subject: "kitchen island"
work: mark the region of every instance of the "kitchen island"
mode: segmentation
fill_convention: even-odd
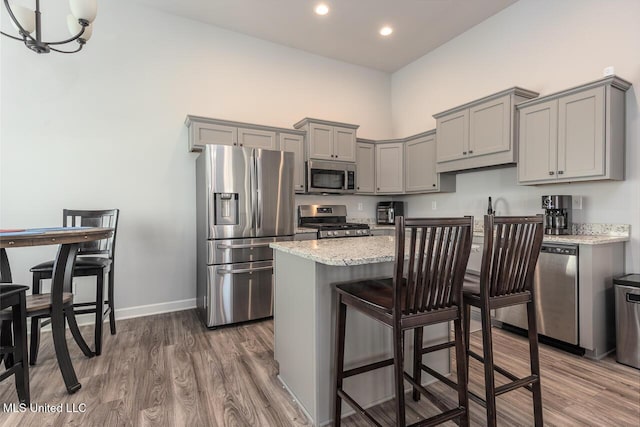
[[[395,238],[391,236],[367,237],[270,243],[274,253],[274,276],[275,290],[274,313],[274,357],[279,365],[279,378],[317,427],[331,422],[335,314],[335,303],[330,283],[358,279],[392,276],[395,253]],[[392,336],[390,328],[350,308],[347,312],[345,355],[345,369],[392,357]],[[394,397],[392,367],[369,372],[345,380],[345,388],[365,408]],[[425,355],[424,362],[443,374],[449,374],[450,362],[448,350]],[[425,327],[424,342],[429,345],[448,341],[447,323]],[[405,366],[412,366],[413,333],[408,331],[405,342]],[[343,405],[343,416],[354,411],[347,405]],[[431,377],[424,375],[424,384],[433,381]]]

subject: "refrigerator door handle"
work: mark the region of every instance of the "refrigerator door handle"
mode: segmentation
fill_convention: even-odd
[[[256,202],[254,206],[255,208],[255,225],[256,235],[261,235],[260,231],[262,230],[262,205],[263,203],[262,186],[264,183],[258,181],[262,178],[261,169],[261,165],[262,161],[260,157],[262,150],[255,149],[254,154],[255,158],[254,175],[256,177],[255,184],[255,192]]]
[[[251,248],[268,247],[271,242],[266,242],[268,243],[256,243],[228,245],[226,244],[218,244],[217,247],[219,249],[244,249]]]
[[[250,177],[251,205],[251,221],[252,235],[255,236],[257,224],[256,225],[257,210],[259,202],[257,194],[259,193],[257,189],[258,185],[257,164],[257,152],[254,148],[251,155]]]
[[[263,266],[265,267],[248,268],[244,269],[226,270],[217,270],[217,274],[221,275],[236,274],[241,274],[254,272],[258,271],[271,270],[273,269],[273,266]]]

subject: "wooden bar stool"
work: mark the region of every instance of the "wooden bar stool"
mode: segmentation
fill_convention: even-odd
[[[467,369],[469,356],[484,363],[485,383],[485,399],[469,391],[471,399],[486,407],[487,417],[487,426],[497,426],[496,397],[502,394],[520,387],[524,387],[533,393],[534,420],[536,426],[543,426],[543,420],[538,345],[533,277],[543,238],[543,216],[501,217],[486,215],[484,219],[484,244],[481,271],[478,280],[466,280],[463,289],[464,298]],[[520,304],[527,304],[528,334],[530,350],[530,365],[531,375],[521,378],[494,364],[492,348],[491,319],[490,310]],[[470,306],[479,307],[481,312],[483,345],[483,357],[469,349]],[[511,380],[508,384],[495,387],[494,370]]]
[[[0,355],[5,364],[6,370],[0,373],[0,382],[14,374],[18,398],[20,402],[29,406],[30,402],[29,369],[27,361],[26,307],[26,292],[29,288],[25,286],[9,284],[2,284],[0,288],[0,321],[2,325],[0,335]]]
[[[457,418],[461,425],[468,425],[468,400],[462,324],[462,285],[471,247],[473,222],[473,217],[455,218],[409,219],[399,216],[396,220],[395,236],[396,240],[396,254],[393,278],[386,279],[353,281],[334,284],[337,305],[336,309],[334,399],[334,425],[341,426],[341,404],[343,399],[369,422],[374,425],[380,425],[375,418],[343,390],[343,382],[345,378],[387,366],[394,365],[396,426],[405,426],[404,379],[413,385],[415,401],[421,393],[428,397],[432,396],[421,384],[421,362],[414,364],[413,376],[404,371],[403,355],[404,331],[415,329],[415,353],[419,361],[425,353],[455,346],[458,378],[458,406],[413,425],[426,426],[436,425]],[[393,328],[393,358],[350,369],[344,371],[345,326],[347,305]],[[455,341],[451,344],[422,348],[422,330],[425,326],[454,320],[455,330]],[[409,261],[405,276],[405,245]],[[407,246],[405,240],[406,229],[410,231],[410,239]]]

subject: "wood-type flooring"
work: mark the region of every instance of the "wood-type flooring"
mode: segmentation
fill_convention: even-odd
[[[6,412],[3,404],[17,401],[13,380],[8,379],[0,383],[0,427],[29,426],[301,426],[309,424],[304,414],[276,377],[277,368],[273,358],[273,322],[269,320],[210,331],[203,327],[194,310],[189,310],[140,318],[118,321],[118,334],[112,337],[106,327],[102,356],[86,359],[68,334],[69,347],[82,389],[74,395],[67,395],[56,361],[50,334],[44,332],[38,364],[30,370],[32,402],[75,412]],[[540,349],[545,426],[640,426],[640,371],[616,363],[611,356],[599,362],[583,358],[543,345]],[[494,350],[497,363],[524,376],[528,368],[528,349],[525,339],[494,328]],[[533,423],[530,393],[522,389],[498,397],[499,426],[529,426]],[[420,416],[437,413],[437,408],[425,399],[415,404],[408,395],[407,423],[413,423]],[[377,406],[373,411],[383,425],[394,425],[393,400]],[[470,388],[482,394],[483,375],[481,363],[471,360]],[[445,402],[454,402],[456,392],[441,384],[433,384],[427,388]],[[473,426],[483,426],[484,409],[471,401],[471,420]],[[367,426],[365,422],[354,415],[343,420],[343,426]],[[480,332],[473,332],[472,347],[481,351]],[[85,326],[81,329],[89,343],[93,327]]]

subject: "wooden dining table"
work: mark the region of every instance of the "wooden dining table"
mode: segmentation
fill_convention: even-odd
[[[71,292],[74,266],[79,247],[84,243],[108,238],[112,236],[113,228],[95,227],[57,227],[49,228],[0,230],[0,282],[7,283],[12,283],[12,277],[6,249],[11,248],[51,245],[60,245],[54,262],[51,289],[51,318],[52,332],[56,356],[68,393],[74,393],[80,389],[81,385],[78,381],[69,353],[65,335],[65,311],[63,305],[63,292]],[[73,336],[85,355],[90,357],[94,355],[82,337],[78,328],[74,313],[66,313],[66,318]]]

